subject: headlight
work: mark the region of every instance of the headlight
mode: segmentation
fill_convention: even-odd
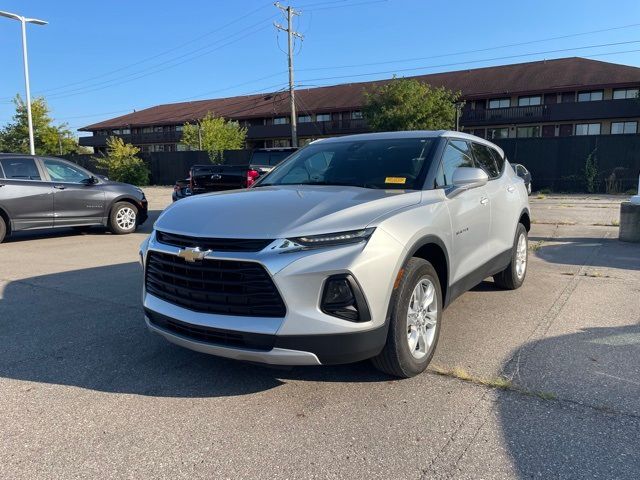
[[[367,241],[375,230],[375,228],[367,228],[365,229],[357,230],[310,236],[299,237],[290,239],[293,243],[306,247],[316,247],[357,243]]]

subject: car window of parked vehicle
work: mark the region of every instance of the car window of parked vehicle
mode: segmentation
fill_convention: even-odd
[[[486,172],[490,179],[494,179],[498,177],[500,173],[493,152],[494,150],[484,145],[473,142],[472,147],[477,165]]]
[[[458,140],[450,140],[445,148],[435,182],[436,187],[443,187],[452,185],[453,173],[457,167],[474,167],[474,164],[469,146],[466,141]]]
[[[5,173],[5,178],[10,179],[35,180],[41,180],[41,179],[35,160],[31,158],[5,158],[0,160],[0,163]]]
[[[48,173],[52,181],[71,183],[80,183],[84,180],[86,180],[91,177],[82,170],[64,162],[50,159],[44,159],[43,162]]]
[[[273,185],[343,185],[367,188],[394,189],[421,189],[428,168],[431,162],[431,148],[435,143],[433,138],[403,138],[401,139],[357,140],[334,142],[320,142],[311,144],[293,154],[254,187]]]

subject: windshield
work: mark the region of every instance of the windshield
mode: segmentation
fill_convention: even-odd
[[[340,142],[322,142],[311,144],[295,153],[254,186],[258,187],[272,185],[340,185],[386,189],[420,189],[431,160],[429,154],[434,138],[404,138],[402,139],[356,140]]]

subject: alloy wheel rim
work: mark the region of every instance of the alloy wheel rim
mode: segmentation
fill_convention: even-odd
[[[125,230],[130,230],[135,227],[136,221],[136,215],[132,208],[128,207],[124,207],[119,210],[116,215],[116,222],[119,227]]]
[[[521,233],[518,240],[516,252],[516,272],[518,279],[522,279],[526,271],[527,263],[527,243],[526,236],[522,233]]]
[[[438,305],[436,289],[433,283],[427,278],[423,278],[418,282],[413,291],[409,301],[407,316],[407,340],[410,351],[413,357],[419,360],[423,358],[429,353],[434,342],[437,323],[438,309]]]

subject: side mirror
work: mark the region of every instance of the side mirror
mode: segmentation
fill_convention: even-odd
[[[98,183],[100,181],[94,176],[92,176],[88,178],[83,180],[82,183],[86,185],[93,185]]]
[[[487,184],[488,180],[488,176],[485,171],[479,168],[463,167],[459,167],[454,170],[452,181],[454,187],[446,194],[450,199],[464,192],[471,189],[481,187]]]

